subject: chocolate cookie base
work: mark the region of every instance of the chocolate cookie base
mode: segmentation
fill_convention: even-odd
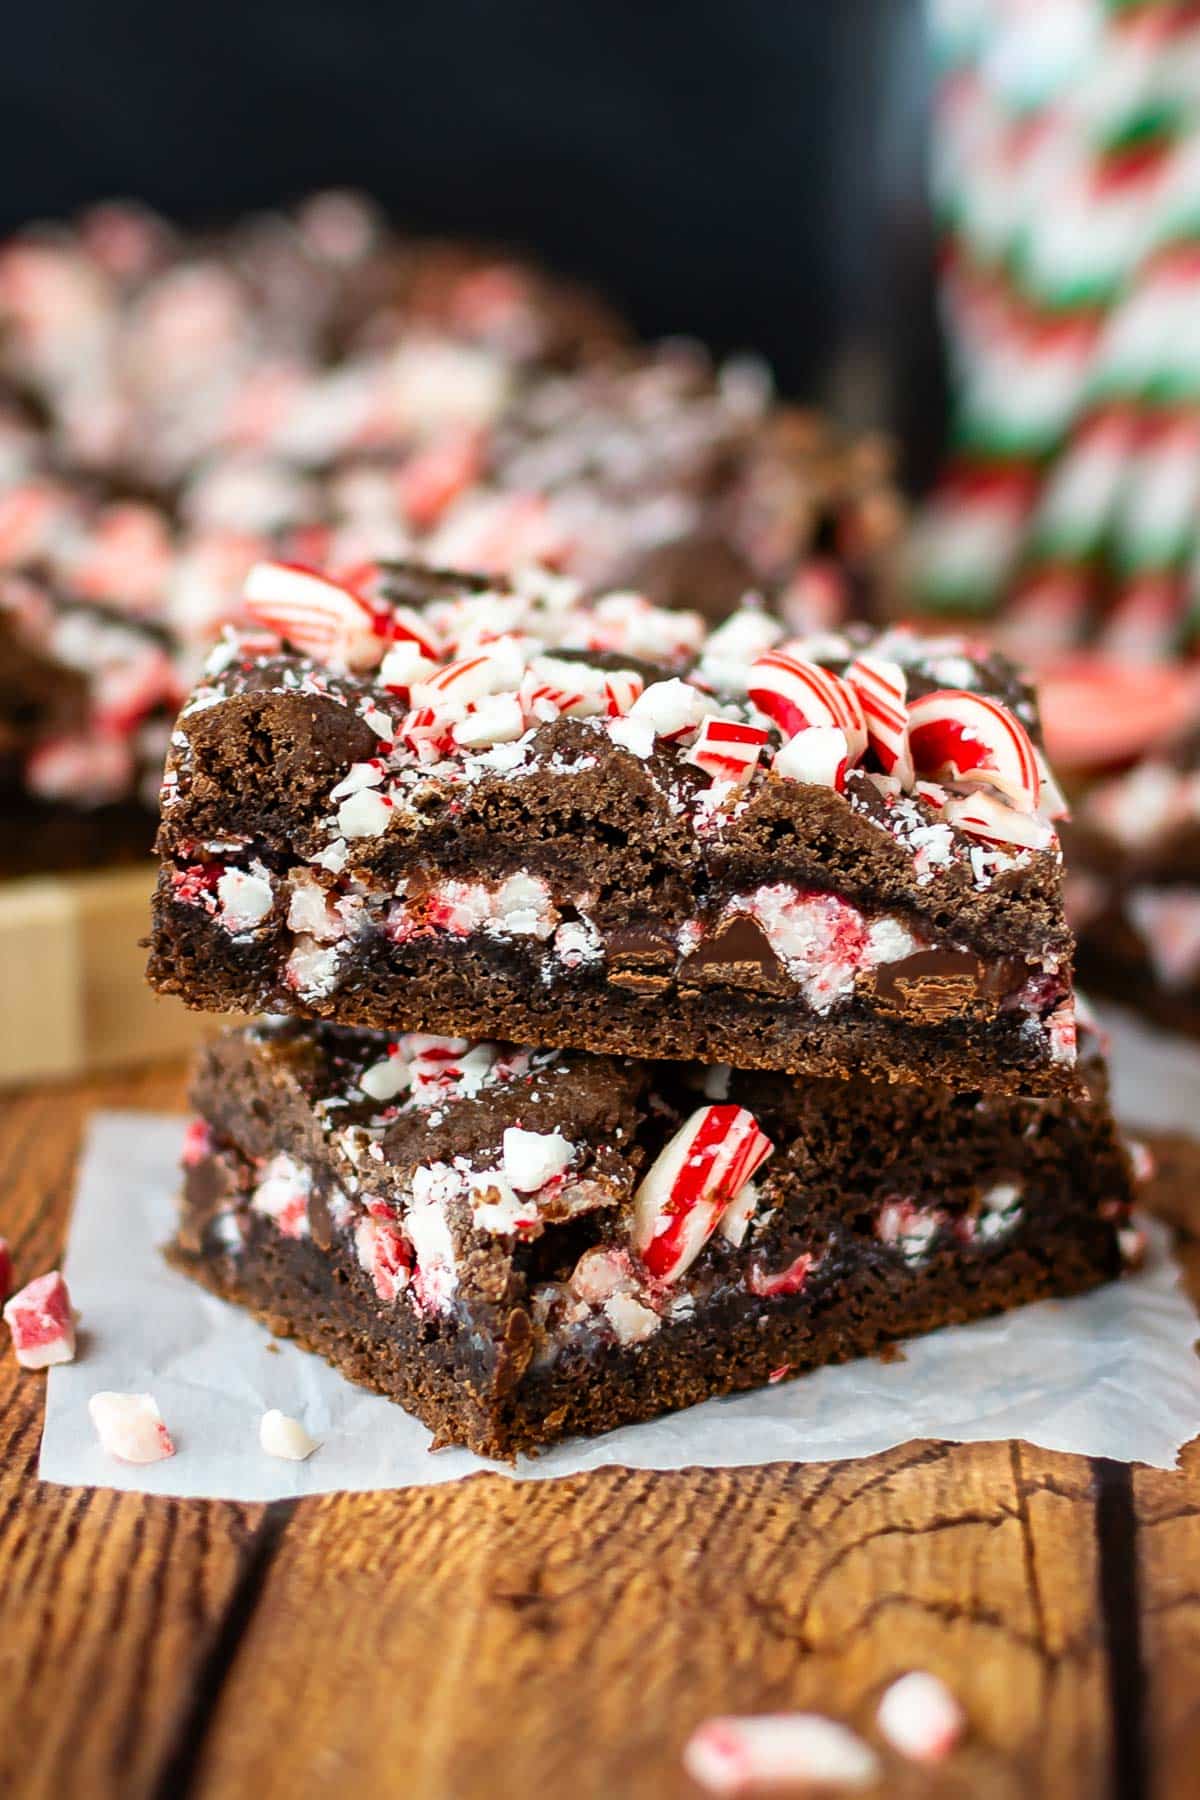
[[[1095,1219],[1064,1216],[1054,1221],[1034,1220],[1002,1248],[987,1253],[944,1250],[924,1267],[898,1276],[889,1257],[869,1256],[819,1300],[808,1293],[768,1300],[740,1299],[705,1309],[702,1319],[666,1326],[649,1344],[606,1347],[602,1355],[564,1358],[549,1370],[531,1369],[513,1393],[494,1395],[467,1332],[447,1321],[380,1307],[363,1272],[341,1244],[328,1253],[257,1224],[236,1259],[212,1244],[195,1253],[175,1244],[167,1252],[173,1264],[214,1293],[248,1309],[274,1333],[322,1356],[351,1381],[395,1400],[433,1432],[433,1449],[459,1443],[484,1456],[506,1460],[574,1435],[595,1435],[701,1402],[874,1352],[891,1343],[948,1325],[965,1323],[1033,1301],[1085,1292],[1120,1273],[1115,1235]]]
[[[1107,1107],[1103,1067],[1088,1041],[1084,1062],[1089,1091],[1079,1100],[984,1096],[924,1086],[814,1080],[423,1038],[410,1040],[284,1022],[229,1031],[202,1053],[194,1094],[201,1119],[189,1139],[175,1263],[415,1414],[444,1442],[503,1457],[573,1434],[596,1432],[877,1348],[888,1341],[1054,1294],[1076,1293],[1116,1275],[1132,1195],[1129,1165]],[[749,1183],[724,1196],[682,1259],[648,1263],[639,1247],[645,1194],[660,1208],[679,1131],[694,1129],[699,1112],[724,1130],[746,1115],[771,1148]],[[565,1155],[528,1180],[510,1160],[512,1129]],[[660,1219],[696,1204],[681,1186]]]
[[[590,968],[563,975],[548,987],[523,949],[487,939],[422,938],[400,945],[375,932],[347,949],[331,992],[299,996],[285,979],[286,955],[271,932],[236,939],[199,908],[174,902],[166,875],[156,894],[148,976],[154,986],[199,1010],[293,1015],[375,1030],[437,1032],[656,1059],[684,1059],[790,1073],[907,1083],[929,1082],[992,1093],[1072,1093],[1079,1090],[1075,1064],[1050,1062],[1038,1016],[1022,1010],[891,1016],[858,996],[844,1008],[823,1016],[775,993],[759,994],[720,987],[662,988],[652,981],[621,985]]]

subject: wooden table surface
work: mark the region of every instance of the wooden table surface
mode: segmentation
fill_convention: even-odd
[[[967,1447],[918,1442],[858,1463],[664,1474],[612,1471],[558,1482],[516,1485],[491,1475],[421,1491],[244,1506],[42,1486],[36,1477],[43,1380],[0,1356],[0,1794],[23,1800],[389,1795],[435,1800],[534,1794],[541,1800],[629,1800],[692,1794],[678,1757],[690,1728],[712,1712],[814,1708],[867,1728],[881,1687],[911,1666],[938,1671],[962,1698],[972,1722],[968,1743],[933,1775],[888,1760],[885,1794],[1191,1800],[1200,1796],[1200,1439],[1171,1474],[1001,1444]],[[0,1104],[0,1220],[23,1278],[56,1264],[61,1252],[75,1157],[87,1115],[96,1106],[180,1107],[183,1076],[171,1069],[34,1091]],[[1189,1180],[1162,1190],[1179,1227],[1200,1226]],[[1200,1247],[1184,1241],[1184,1257],[1200,1295]]]

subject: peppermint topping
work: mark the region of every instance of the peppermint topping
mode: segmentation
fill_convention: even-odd
[[[674,1136],[652,1166],[635,1194],[633,1243],[654,1280],[671,1283],[686,1271],[717,1227],[728,1204],[770,1156],[774,1147],[746,1109],[732,1105],[712,1105],[699,1108]]]
[[[513,1188],[522,1193],[534,1192],[565,1171],[575,1157],[575,1147],[557,1131],[546,1134],[511,1126],[503,1134],[503,1159],[504,1171]]]
[[[841,795],[910,853],[918,886],[960,870],[979,888],[1036,852],[1059,853],[1052,819],[1063,815],[1063,799],[1018,713],[972,688],[920,690],[933,671],[961,663],[982,680],[960,639],[923,640],[899,628],[872,640],[864,628],[781,642],[781,622],[749,606],[705,638],[700,619],[658,608],[636,593],[587,598],[575,583],[536,571],[484,592],[451,575],[419,606],[391,597],[411,577],[374,563],[339,581],[294,564],[258,564],[250,581],[251,609],[276,620],[276,639],[230,637],[189,703],[172,749],[163,806],[172,807],[189,757],[186,719],[240,693],[258,669],[282,692],[312,695],[352,709],[377,734],[377,753],[347,768],[330,790],[329,843],[309,860],[335,874],[346,867],[355,841],[381,838],[399,817],[407,834],[426,822],[430,795],[487,781],[579,772],[596,765],[614,748],[637,760],[672,815],[687,818],[697,839],[717,841],[773,781],[821,786]],[[611,663],[654,652],[660,679]],[[301,657],[288,649],[295,618],[311,652]],[[866,804],[867,780],[880,800]]]

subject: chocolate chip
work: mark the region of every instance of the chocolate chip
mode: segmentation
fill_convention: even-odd
[[[1022,965],[1009,957],[986,963],[968,949],[935,948],[922,950],[875,970],[872,977],[875,1003],[880,1010],[937,1022],[982,1001],[994,1003],[1021,983],[1026,973]]]
[[[706,936],[684,962],[680,972],[680,985],[695,988],[723,986],[769,994],[784,993],[790,985],[786,972],[758,923],[747,914],[737,914],[711,936]]]
[[[608,984],[639,993],[663,992],[673,982],[677,953],[672,939],[664,933],[648,927],[620,927],[605,936],[606,976]]]

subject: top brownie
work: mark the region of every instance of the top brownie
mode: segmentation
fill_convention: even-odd
[[[922,639],[905,629],[793,639],[770,613],[749,604],[716,629],[627,593],[586,600],[573,584],[539,574],[508,585],[405,565],[372,565],[344,583],[292,565],[262,564],[251,574],[246,601],[263,630],[225,636],[177,720],[164,779],[150,980],[198,1007],[292,1013],[373,1028],[481,1035],[595,1051],[1006,1090],[1048,1091],[1073,1085],[1075,1048],[1070,935],[1062,913],[1059,796],[1039,751],[1032,699],[1009,665],[956,638]]]

